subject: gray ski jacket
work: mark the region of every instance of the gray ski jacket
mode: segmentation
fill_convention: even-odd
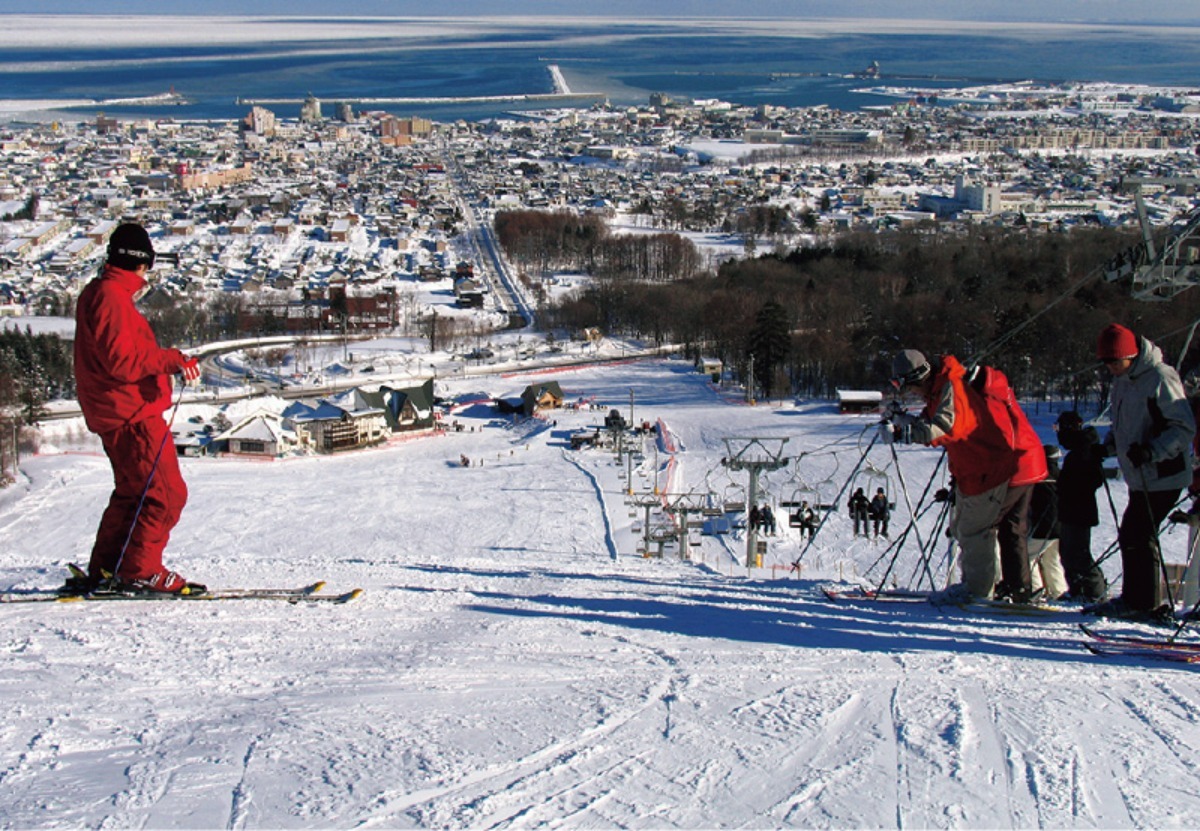
[[[1128,372],[1113,378],[1110,393],[1112,428],[1105,444],[1117,454],[1122,472],[1130,489],[1152,491],[1181,489],[1190,483],[1192,475],[1191,445],[1196,426],[1182,383],[1175,369],[1164,362],[1161,350],[1146,338],[1139,336],[1139,353]],[[1144,444],[1149,449],[1149,460],[1139,468],[1128,459],[1128,449],[1135,443]]]

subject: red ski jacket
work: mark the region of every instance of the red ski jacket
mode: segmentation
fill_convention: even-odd
[[[171,374],[179,370],[187,359],[179,350],[160,348],[148,323],[135,306],[134,298],[147,284],[137,273],[106,265],[101,274],[85,287],[77,303],[74,357],[77,395],[88,429],[101,434],[163,414],[171,405]]]
[[[934,378],[932,392],[923,414],[924,429],[917,439],[933,446],[946,448],[949,467],[959,490],[965,495],[978,495],[1010,481],[1017,472],[1017,456],[1008,438],[997,423],[982,395],[967,382],[965,368],[953,355],[945,355]]]
[[[1035,484],[1047,478],[1048,472],[1045,454],[1041,440],[1018,404],[1015,394],[1003,372],[992,367],[980,366],[968,382],[971,388],[980,393],[993,421],[1005,436],[1007,442],[1016,455],[1017,467],[1010,482],[1012,487]]]

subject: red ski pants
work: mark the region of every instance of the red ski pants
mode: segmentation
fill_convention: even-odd
[[[153,417],[101,435],[103,446],[112,466],[115,486],[101,520],[90,559],[89,572],[95,578],[106,572],[128,580],[145,578],[163,569],[162,556],[171,531],[178,521],[187,499],[187,488],[181,474],[175,449],[168,426],[161,417]],[[129,528],[137,521],[131,535]]]

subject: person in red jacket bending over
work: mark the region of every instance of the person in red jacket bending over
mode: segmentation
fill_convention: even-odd
[[[905,440],[945,449],[955,488],[954,533],[961,549],[963,584],[948,590],[947,600],[1000,597],[1020,603],[1032,599],[1028,543],[1028,514],[1033,485],[1047,477],[1045,455],[1038,437],[1020,408],[1003,372],[983,365],[970,372],[952,355],[940,356],[932,367],[921,352],[906,348],[893,361],[893,383],[898,389],[915,388],[926,404],[919,417],[905,413],[897,401],[893,403],[892,422]]]
[[[187,499],[187,491],[164,414],[172,405],[171,375],[179,372],[188,383],[200,377],[198,362],[176,349],[161,349],[148,323],[134,304],[148,286],[147,277],[156,256],[147,231],[137,223],[119,225],[109,239],[107,262],[100,274],[83,289],[77,304],[74,361],[78,400],[88,428],[99,435],[113,471],[115,486],[101,520],[89,562],[87,588],[97,587],[111,575],[117,586],[128,590],[175,593],[203,591],[204,587],[189,582],[163,566],[162,553]]]

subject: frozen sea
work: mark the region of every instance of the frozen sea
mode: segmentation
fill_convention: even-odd
[[[310,92],[328,103],[346,99],[514,96],[553,92],[549,65],[558,65],[573,92],[601,93],[617,104],[643,103],[653,91],[694,98],[717,98],[740,104],[825,105],[848,111],[893,100],[855,90],[908,78],[929,86],[1022,80],[1112,82],[1191,87],[1200,85],[1200,28],[1093,24],[998,24],[900,20],[645,20],[619,23],[609,19],[527,18],[462,19],[432,18],[159,17],[3,15],[0,57],[0,114],[10,119],[61,111],[87,117],[102,109],[107,115],[223,119],[243,116],[248,108],[239,99],[300,99]],[[373,107],[445,120],[486,118],[514,110],[545,106],[544,102],[401,103]],[[173,89],[189,102],[180,106],[128,102]],[[877,60],[882,75],[877,81],[851,77]],[[299,107],[276,106],[280,116],[295,117]]]

